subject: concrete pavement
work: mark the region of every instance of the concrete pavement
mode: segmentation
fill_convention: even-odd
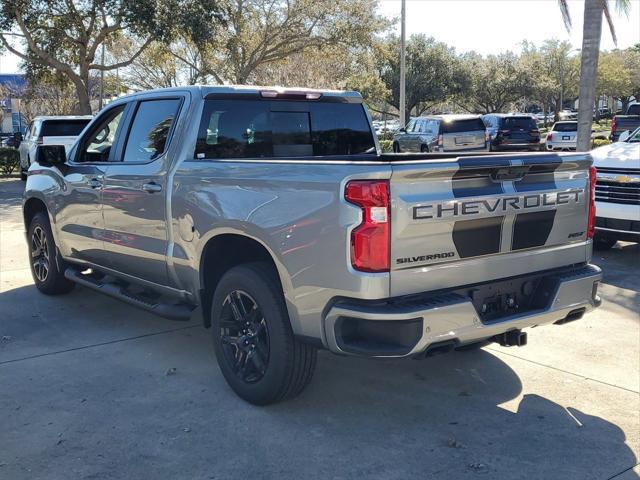
[[[267,408],[253,407],[239,400],[226,385],[215,363],[208,332],[196,323],[176,323],[147,314],[83,288],[61,297],[47,297],[36,292],[29,273],[20,209],[21,181],[0,179],[0,479],[143,478],[209,479],[240,478],[396,478],[603,479],[629,480],[640,477],[640,347],[639,246],[626,244],[594,259],[605,271],[602,308],[576,323],[529,330],[529,346],[520,349],[491,346],[477,352],[455,353],[421,361],[379,361],[338,357],[321,351],[313,384],[297,399]]]

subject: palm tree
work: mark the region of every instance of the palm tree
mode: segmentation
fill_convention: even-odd
[[[595,104],[598,60],[599,54],[603,15],[606,19],[614,42],[617,46],[617,39],[609,5],[608,0],[585,0],[584,11],[583,38],[581,56],[581,67],[579,89],[578,127],[577,138],[577,151],[588,151],[591,147],[591,133],[593,110]],[[567,0],[558,0],[559,5],[567,31],[571,30],[571,20]],[[630,0],[615,0],[616,8],[619,13],[623,13],[628,16],[631,4]]]

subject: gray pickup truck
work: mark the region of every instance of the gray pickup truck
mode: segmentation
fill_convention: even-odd
[[[41,145],[28,174],[23,209],[34,282],[43,294],[62,294],[79,284],[166,317],[184,321],[202,313],[205,328],[210,326],[219,367],[234,392],[253,404],[267,404],[298,395],[311,380],[319,347],[341,354],[375,357],[424,357],[456,349],[473,349],[492,341],[505,345],[524,345],[527,327],[573,321],[600,303],[597,291],[602,272],[590,263],[594,225],[594,171],[589,154],[534,153],[511,155],[472,153],[382,154],[359,93],[223,86],[178,88],[145,92],[118,99],[99,112],[66,155],[63,146]]]

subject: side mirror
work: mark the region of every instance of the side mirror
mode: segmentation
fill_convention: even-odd
[[[64,164],[66,161],[66,153],[64,145],[41,145],[37,147],[36,156],[36,160],[39,164],[44,165],[53,165],[55,166]]]
[[[406,128],[403,127],[398,130],[400,133],[406,133]]]
[[[628,130],[625,130],[625,131],[621,133],[618,139],[618,142],[626,142],[629,138],[631,134],[632,133]]]

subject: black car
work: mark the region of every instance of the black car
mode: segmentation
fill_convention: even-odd
[[[540,150],[540,135],[535,117],[529,115],[507,114],[495,114],[482,115],[482,119],[486,126],[488,134],[490,138],[490,150],[494,151],[503,150],[523,150],[536,151]]]

